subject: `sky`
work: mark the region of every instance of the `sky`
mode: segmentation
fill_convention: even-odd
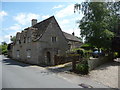
[[[31,20],[33,19],[37,19],[38,21],[39,22],[45,19],[49,18],[49,17],[54,15],[58,23],[62,30],[63,31],[72,34],[72,32],[74,32],[76,37],[77,36],[80,37],[80,29],[78,27],[78,23],[75,23],[83,17],[83,14],[81,13],[74,13],[74,4],[78,3],[78,2],[2,2],[2,9],[0,11],[0,20],[2,23],[0,25],[3,27],[0,27],[0,42],[6,41],[4,42],[10,43],[10,36],[15,36],[17,32],[20,32],[26,28],[31,26]]]

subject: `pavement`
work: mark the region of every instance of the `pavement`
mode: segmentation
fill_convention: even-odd
[[[110,88],[110,87],[103,84],[90,78],[86,75],[87,76],[83,76],[72,73],[68,71],[70,69],[69,65],[71,64],[66,65],[66,67],[65,69],[64,67],[65,65],[59,66],[59,65],[55,67],[41,67],[39,66],[26,64],[12,60],[8,58],[3,57],[5,56],[0,56],[0,61],[2,61],[2,88],[86,88],[90,87],[95,88]]]

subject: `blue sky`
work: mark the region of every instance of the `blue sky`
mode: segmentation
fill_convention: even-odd
[[[58,22],[62,30],[63,31],[64,31],[71,34],[74,30],[76,36],[80,36],[80,30],[78,28],[78,23],[77,25],[76,21],[81,19],[83,16],[82,14],[74,13],[74,4],[77,2],[2,2],[2,10],[0,12],[0,19],[2,22],[2,27],[0,31],[0,42],[7,41],[5,42],[10,43],[10,36],[12,36],[16,35],[16,32],[20,32],[21,31],[25,29],[23,28],[30,27],[31,25],[31,19],[37,19],[38,21],[39,22],[43,20],[48,18],[49,17],[54,15]]]

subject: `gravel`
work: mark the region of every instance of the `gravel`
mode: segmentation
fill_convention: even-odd
[[[94,70],[91,71],[89,75],[91,77],[88,77],[103,84],[112,88],[118,88],[118,66],[120,66],[120,62],[116,61],[108,63],[107,63],[98,67]]]

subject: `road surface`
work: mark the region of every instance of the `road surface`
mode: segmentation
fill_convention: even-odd
[[[82,88],[76,84],[69,82],[66,80],[61,78],[55,73],[45,69],[42,67],[34,66],[18,62],[5,57],[0,55],[0,61],[2,61],[2,88]]]

